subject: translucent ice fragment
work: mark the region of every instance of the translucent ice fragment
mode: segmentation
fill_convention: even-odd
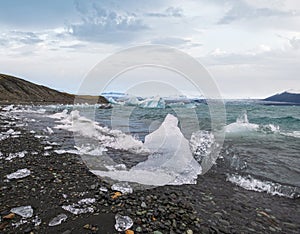
[[[119,231],[125,231],[133,226],[133,222],[131,218],[127,216],[122,216],[118,214],[115,217],[116,222],[115,227],[116,230]]]
[[[100,187],[100,189],[99,190],[103,192],[108,192],[108,189],[105,187]]]
[[[79,205],[75,204],[70,205],[62,206],[63,209],[70,212],[71,213],[76,215],[86,213],[93,213],[94,211],[95,210],[91,207],[81,208],[77,206]]]
[[[36,215],[34,219],[33,217],[32,223],[34,223],[34,226],[39,226],[41,223],[41,219],[37,216]]]
[[[66,221],[67,217],[68,216],[64,214],[60,214],[58,215],[51,220],[48,225],[51,226],[55,226],[59,225],[63,222]]]
[[[11,209],[11,212],[21,216],[24,218],[28,218],[32,217],[33,213],[33,210],[31,206],[19,206],[21,207],[16,207]]]
[[[89,205],[95,203],[96,199],[95,201],[95,198],[84,198],[86,199],[81,199],[78,203],[79,205],[83,205],[84,204]]]
[[[28,152],[25,151],[21,151],[23,152],[14,153],[10,153],[8,157],[6,158],[5,159],[5,160],[10,161],[15,158],[22,158],[26,156],[24,155]]]
[[[24,178],[30,175],[31,174],[30,170],[29,170],[25,168],[26,169],[20,169],[15,172],[10,174],[6,176],[8,180],[9,179],[17,179]]]
[[[131,193],[133,192],[133,190],[129,184],[127,183],[129,182],[118,182],[120,183],[116,183],[111,186],[111,189],[117,191],[118,191],[124,194]]]

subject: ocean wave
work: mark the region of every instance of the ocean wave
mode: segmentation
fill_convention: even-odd
[[[292,132],[283,132],[280,134],[287,136],[296,138],[300,138],[300,131],[294,131]]]
[[[54,114],[47,117],[55,119],[58,124],[54,127],[57,129],[61,129],[69,131],[74,133],[78,135],[78,140],[81,137],[92,139],[97,141],[102,146],[106,148],[111,148],[115,149],[128,151],[134,153],[148,153],[149,151],[144,147],[142,142],[129,135],[127,135],[118,130],[108,129],[110,128],[100,126],[98,123],[80,115],[78,110],[74,110],[69,113],[66,109],[63,112]]]
[[[242,112],[244,113],[238,117],[236,121],[236,122],[229,124],[225,127],[225,131],[227,135],[240,135],[252,133],[257,134],[257,133],[268,134],[277,134],[291,137],[300,138],[300,131],[287,131],[281,130],[279,126],[275,124],[262,124],[250,123],[246,112]],[[287,118],[294,118],[292,117],[284,117]]]
[[[249,175],[247,176],[243,176],[235,174],[231,175],[227,175],[227,179],[226,180],[247,190],[250,190],[258,192],[265,192],[269,194],[274,195],[286,197],[295,199],[296,198],[300,198],[300,190],[299,188],[272,182],[268,181],[264,181],[257,179],[256,179]]]
[[[279,117],[263,117],[255,118],[259,121],[268,121],[275,122],[273,121],[278,122],[284,122],[289,121],[290,123],[290,121],[294,122],[292,121],[298,121],[296,122],[300,121],[300,117],[290,116],[281,116]]]

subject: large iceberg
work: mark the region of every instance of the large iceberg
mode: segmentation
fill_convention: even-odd
[[[189,146],[189,142],[182,134],[178,126],[178,119],[169,113],[162,124],[157,130],[146,136],[145,140],[144,147],[149,149],[151,153],[146,161],[138,163],[137,165],[128,170],[118,170],[108,171],[92,170],[92,173],[102,177],[108,177],[115,180],[122,181],[135,182],[141,184],[159,186],[170,184],[194,184],[198,175],[201,174],[201,167],[194,158]]]
[[[119,105],[124,106],[137,106],[141,108],[165,108],[165,103],[164,99],[158,96],[144,99],[142,100],[134,96],[128,95],[125,96],[121,98],[117,98],[109,97],[108,100],[111,104]]]
[[[165,102],[161,97],[157,96],[153,98],[149,98],[139,102],[138,106],[144,108],[160,108],[164,109],[165,107]]]

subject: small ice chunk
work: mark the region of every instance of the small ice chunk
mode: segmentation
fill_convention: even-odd
[[[77,204],[74,204],[70,205],[62,206],[63,209],[70,212],[71,213],[76,215],[86,213],[93,213],[94,211],[95,210],[91,207],[81,208],[79,208]]]
[[[12,136],[16,135],[20,135],[22,133],[19,131],[13,131],[15,132],[11,133]]]
[[[10,174],[6,176],[8,180],[9,179],[17,179],[24,178],[30,175],[31,174],[30,170],[29,170],[25,168],[26,169],[20,169],[15,172]]]
[[[49,118],[56,119],[63,119],[68,117],[68,110],[66,109],[64,110],[62,110],[64,111],[60,113],[56,113],[52,115],[48,116]]]
[[[127,230],[133,226],[133,221],[130,217],[126,216],[122,216],[118,214],[115,217],[116,222],[115,227],[116,230],[122,232],[122,231],[126,231]]]
[[[10,105],[8,106],[7,106],[3,108],[1,109],[5,111],[10,111],[14,109],[14,105]]]
[[[33,213],[33,210],[31,206],[20,206],[22,207],[17,207],[13,208],[10,210],[11,212],[21,216],[24,218],[28,218],[32,217]]]
[[[22,158],[26,156],[24,155],[28,152],[26,151],[21,151],[23,152],[14,153],[10,153],[8,157],[6,158],[5,159],[5,160],[10,161],[15,158]]]
[[[22,218],[19,222],[13,223],[12,224],[13,227],[17,228],[22,225],[28,223],[28,221],[27,220]]]
[[[111,166],[109,165],[105,165],[106,168],[110,171],[116,171],[123,170],[127,170],[127,168],[125,164],[118,164],[116,165]]]
[[[46,146],[45,145],[44,150],[49,150],[53,148],[52,146]]]
[[[130,193],[134,192],[133,191],[132,187],[127,183],[129,182],[118,182],[120,183],[116,183],[111,186],[112,191],[113,190],[118,191],[124,194]]]
[[[40,139],[46,136],[39,135],[35,135],[34,137]]]
[[[84,204],[89,205],[95,203],[96,199],[95,201],[95,198],[84,198],[86,199],[81,199],[78,203],[79,205],[83,205]]]
[[[75,150],[66,150],[60,149],[62,150],[55,150],[53,151],[57,154],[65,154],[66,153],[71,154],[75,154],[79,155],[81,153],[79,151]]]
[[[68,216],[64,214],[60,214],[58,215],[51,220],[48,225],[51,226],[55,226],[59,225],[63,222],[66,221],[67,217]]]
[[[56,142],[54,142],[46,141],[46,144],[54,146],[56,145],[60,145]]]
[[[6,133],[7,134],[13,134],[14,132],[14,130],[13,129],[9,129]]]
[[[48,126],[45,130],[46,133],[53,134],[55,132],[49,127]]]
[[[34,219],[33,217],[32,223],[34,223],[34,226],[39,226],[41,223],[41,219],[37,216],[36,215]]]
[[[0,135],[0,141],[3,140],[7,139],[8,137],[9,139],[9,136],[1,134]]]
[[[99,190],[103,192],[108,192],[108,189],[105,187],[100,187],[100,189]]]

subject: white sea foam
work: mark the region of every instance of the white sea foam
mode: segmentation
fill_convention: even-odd
[[[294,131],[292,132],[283,132],[280,134],[291,137],[300,138],[300,131]]]
[[[105,152],[108,150],[105,147],[101,146],[82,145],[82,146],[78,147],[80,146],[75,146],[76,150],[77,148],[78,154],[84,155],[99,156],[103,154],[103,152]]]
[[[288,186],[284,186],[280,184],[268,181],[263,181],[256,179],[249,175],[249,176],[244,177],[240,175],[228,175],[227,177],[227,181],[231,181],[230,182],[239,186],[247,190],[250,190],[258,192],[265,192],[274,195],[282,196],[292,198],[299,197],[299,195],[297,191],[296,192],[296,188]]]
[[[56,113],[48,116],[49,118],[56,119],[65,119],[69,117],[68,112],[68,110],[66,109],[61,112]]]
[[[263,125],[259,126],[259,130],[264,133],[280,133],[280,127],[276,125],[272,124],[266,124],[268,125]]]
[[[127,135],[118,130],[112,130],[106,127],[99,126],[98,123],[87,118],[80,116],[79,111],[75,110],[68,114],[64,111],[63,113],[58,114],[54,114],[53,118],[59,119],[58,122],[61,123],[54,128],[67,130],[79,135],[82,137],[90,138],[98,141],[100,146],[107,148],[112,148],[120,150],[124,150],[135,153],[145,153],[150,152],[144,147],[142,142],[129,135]]]

